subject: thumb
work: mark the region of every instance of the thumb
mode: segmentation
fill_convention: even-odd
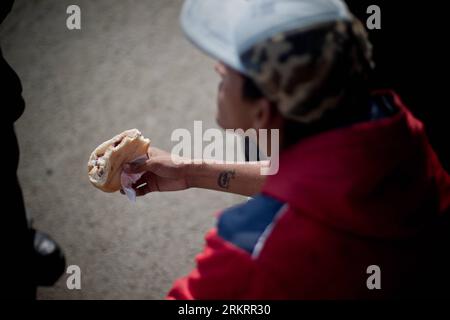
[[[156,163],[150,160],[145,161],[147,162],[134,164],[132,163],[128,163],[124,165],[124,172],[128,174],[134,174],[141,173],[147,171],[152,171],[153,168],[154,170],[155,164]]]

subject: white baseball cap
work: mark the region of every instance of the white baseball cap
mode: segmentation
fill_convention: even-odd
[[[352,16],[344,2],[340,0],[186,0],[181,13],[180,20],[182,28],[188,39],[208,55],[228,65],[234,69],[246,75],[250,74],[241,61],[241,55],[253,46],[278,34],[286,31],[307,29],[327,23],[337,21],[350,21]]]

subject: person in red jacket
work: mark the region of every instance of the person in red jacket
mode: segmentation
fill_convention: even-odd
[[[280,129],[281,150],[278,174],[266,177],[259,175],[262,162],[243,164],[175,164],[168,153],[152,148],[147,163],[126,168],[128,172],[146,172],[135,187],[139,197],[151,192],[180,190],[193,187],[214,189],[252,196],[251,201],[220,211],[216,227],[207,234],[205,249],[196,259],[196,268],[188,275],[176,281],[167,295],[167,299],[301,299],[441,297],[448,284],[445,244],[449,237],[450,180],[429,144],[422,123],[414,117],[394,91],[369,89],[368,80],[374,67],[370,45],[364,28],[340,0],[303,0],[255,1],[187,0],[184,5],[181,20],[183,30],[194,44],[219,61],[215,69],[222,78],[218,96],[218,122],[224,129]]]

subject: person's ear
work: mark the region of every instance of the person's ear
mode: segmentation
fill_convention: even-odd
[[[256,103],[252,117],[253,121],[253,126],[256,130],[263,129],[267,129],[272,128],[274,120],[275,115],[272,106],[271,102],[265,98],[260,98]]]

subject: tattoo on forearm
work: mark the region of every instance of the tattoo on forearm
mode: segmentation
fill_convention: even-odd
[[[235,178],[235,172],[234,170],[232,171],[224,171],[219,174],[218,181],[218,185],[222,188],[227,189],[229,188],[230,180]]]

